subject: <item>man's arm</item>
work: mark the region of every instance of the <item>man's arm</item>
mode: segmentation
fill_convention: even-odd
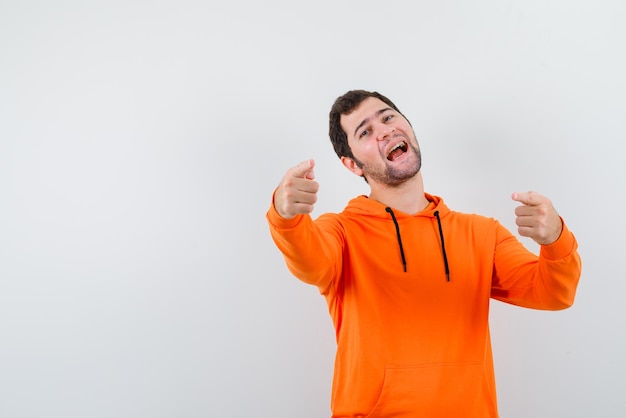
[[[577,286],[581,273],[581,260],[577,250],[578,245],[574,236],[560,218],[549,199],[535,192],[514,193],[512,197],[523,204],[515,209],[519,235],[531,238],[541,246],[539,257],[527,250],[522,243],[499,224],[497,229],[496,248],[494,260],[494,276],[492,288],[492,297],[499,300],[528,308],[554,310],[567,308],[573,304]]]
[[[272,238],[284,257],[288,268],[294,275],[304,282],[318,286],[321,292],[325,293],[335,278],[339,277],[342,265],[343,233],[335,214],[329,214],[323,215],[314,222],[309,214],[312,210],[317,199],[318,184],[314,179],[314,160],[307,160],[289,169],[274,193],[272,204],[266,215]]]

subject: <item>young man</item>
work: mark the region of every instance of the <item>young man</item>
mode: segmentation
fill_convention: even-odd
[[[330,136],[335,150],[344,166],[367,181],[372,193],[352,199],[341,214],[327,213],[314,220],[310,216],[319,186],[314,179],[314,160],[305,161],[288,170],[275,192],[267,216],[271,234],[292,273],[304,282],[317,286],[326,299],[336,332],[337,346],[331,406],[333,417],[497,417],[496,390],[488,322],[489,298],[529,308],[549,310],[565,309],[573,303],[581,269],[576,240],[546,197],[534,192],[514,193],[512,198],[522,204],[515,211],[519,235],[531,238],[541,245],[539,257],[529,251],[508,231],[494,219],[451,211],[440,198],[424,192],[420,148],[410,123],[390,100],[376,92],[357,90],[348,92],[336,100],[330,113]]]

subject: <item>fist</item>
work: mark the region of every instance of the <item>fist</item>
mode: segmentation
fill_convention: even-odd
[[[515,209],[516,219],[516,224],[518,227],[518,233],[522,236],[531,238],[540,245],[549,245],[556,241],[559,237],[562,231],[562,220],[548,198],[532,191],[523,193],[513,193],[512,199],[523,204]]]
[[[307,214],[312,212],[317,199],[317,193],[319,189],[319,184],[314,179],[314,160],[310,159],[302,162],[288,170],[275,192],[274,199],[274,206],[278,213],[284,218],[290,219],[299,214]]]

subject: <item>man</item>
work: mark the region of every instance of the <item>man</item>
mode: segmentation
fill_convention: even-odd
[[[424,192],[420,148],[410,123],[390,100],[376,92],[357,90],[348,92],[336,100],[330,112],[330,135],[335,151],[346,168],[366,180],[371,190],[370,195],[353,198],[343,212],[323,214],[314,221],[309,214],[314,206],[319,185],[314,179],[314,160],[305,161],[288,170],[273,196],[273,203],[266,215],[274,241],[283,254],[290,272],[305,282],[317,286],[326,299],[336,332],[337,346],[331,406],[333,417],[497,417],[496,390],[488,322],[489,298],[529,308],[549,310],[565,309],[573,303],[581,269],[576,240],[546,197],[534,192],[514,193],[511,197],[522,204],[515,211],[519,235],[531,238],[541,245],[539,257],[529,251],[509,232],[494,219],[451,211],[440,198]]]

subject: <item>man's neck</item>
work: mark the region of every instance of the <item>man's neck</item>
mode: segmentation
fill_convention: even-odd
[[[370,184],[371,190],[369,198],[377,201],[385,205],[409,214],[414,214],[423,210],[428,206],[429,202],[425,196],[423,182],[421,171],[414,176],[414,177],[398,186],[391,186],[379,184]]]

